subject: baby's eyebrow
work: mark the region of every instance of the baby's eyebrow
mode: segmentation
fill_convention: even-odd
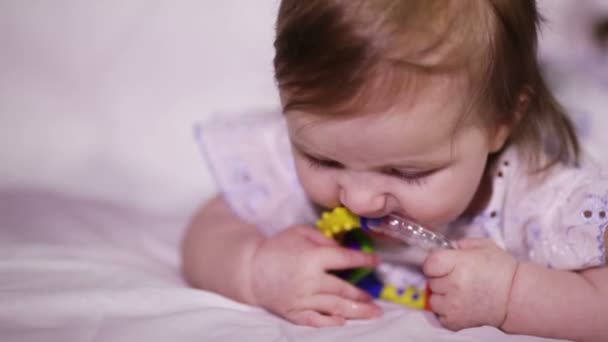
[[[303,145],[301,145],[293,141],[292,140],[292,145],[297,151],[313,158],[325,161],[338,162],[332,158],[324,156],[323,155],[312,151]]]
[[[320,156],[315,153],[314,153],[305,146],[300,144],[292,139],[290,139],[291,144],[293,148],[294,148],[300,152],[313,156],[314,155],[315,157]]]

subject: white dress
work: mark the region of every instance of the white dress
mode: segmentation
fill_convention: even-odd
[[[527,172],[526,165],[514,148],[509,148],[500,156],[493,169],[493,189],[491,199],[485,210],[469,220],[459,220],[448,227],[448,231],[464,231],[465,236],[479,236],[488,237],[520,260],[528,260],[556,269],[577,270],[605,264],[606,250],[603,237],[608,223],[608,174],[598,166],[594,166],[588,161],[579,168],[557,166],[535,178]],[[256,225],[265,235],[271,235],[293,224],[312,224],[316,221],[318,213],[308,200],[297,179],[290,150],[290,146],[283,117],[277,111],[257,114],[250,113],[246,116],[222,118],[197,126],[196,135],[201,148],[221,191],[234,212],[243,219]]]

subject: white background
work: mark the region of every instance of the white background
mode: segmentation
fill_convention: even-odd
[[[157,211],[190,210],[215,190],[192,137],[192,124],[218,111],[229,112],[252,108],[274,108],[277,103],[271,66],[274,19],[277,0],[169,1],[136,0],[90,1],[56,0],[52,1],[0,1],[0,187],[41,187],[81,196],[89,196],[121,202]]]
[[[0,188],[43,188],[81,196],[105,199],[156,211],[190,211],[216,190],[192,137],[192,124],[217,112],[234,113],[257,109],[276,108],[278,103],[271,68],[274,21],[278,0],[184,0],[176,1],[142,0],[81,1],[69,0],[37,1],[0,0]],[[586,21],[608,11],[608,0],[573,1],[567,0],[543,0],[541,4],[549,21],[545,26],[541,47],[543,58],[552,62],[577,65],[584,64],[593,53],[586,35],[589,30]],[[576,90],[570,87],[564,96],[575,102],[584,102]]]

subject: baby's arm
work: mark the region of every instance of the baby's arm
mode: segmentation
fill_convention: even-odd
[[[532,263],[520,263],[512,285],[507,317],[502,327],[505,331],[513,333],[536,335],[581,341],[605,341],[608,337],[608,325],[605,320],[608,315],[608,267],[595,268],[579,272],[557,271],[548,269]]]
[[[376,317],[381,314],[381,310],[364,291],[328,273],[329,270],[376,266],[379,260],[373,255],[341,247],[333,240],[329,239],[312,227],[297,225],[292,226],[270,237],[262,236],[255,227],[239,219],[229,208],[221,197],[217,197],[199,211],[193,220],[185,237],[183,245],[183,269],[187,280],[195,287],[216,292],[242,302],[263,307],[297,324],[316,326],[331,326],[344,324],[347,319],[360,319]]]
[[[245,285],[250,283],[250,270],[249,263],[256,249],[263,237],[255,227],[242,221],[235,216],[221,196],[217,196],[199,210],[191,222],[183,242],[183,263],[182,268],[187,281],[195,287],[212,291],[244,303],[254,303],[249,287]]]
[[[453,330],[457,330],[482,325],[492,325],[511,333],[541,336],[580,341],[606,341],[608,330],[605,320],[608,315],[608,267],[594,268],[580,272],[555,270],[530,262],[519,262],[490,240],[476,239],[459,240],[459,249],[433,251],[425,261],[423,269],[429,280],[429,285],[433,293],[430,298],[430,305],[443,325]]]

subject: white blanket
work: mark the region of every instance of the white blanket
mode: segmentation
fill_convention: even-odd
[[[208,292],[188,288],[179,277],[177,231],[181,230],[187,220],[179,217],[163,217],[101,202],[66,197],[55,194],[28,191],[12,192],[0,193],[1,234],[0,239],[0,340],[4,342],[21,341],[59,342],[206,341],[396,341],[550,341],[539,338],[506,335],[496,329],[488,327],[469,329],[454,333],[440,327],[431,313],[385,304],[385,317],[372,321],[349,322],[346,327],[317,329],[292,325],[259,309],[246,306]]]

